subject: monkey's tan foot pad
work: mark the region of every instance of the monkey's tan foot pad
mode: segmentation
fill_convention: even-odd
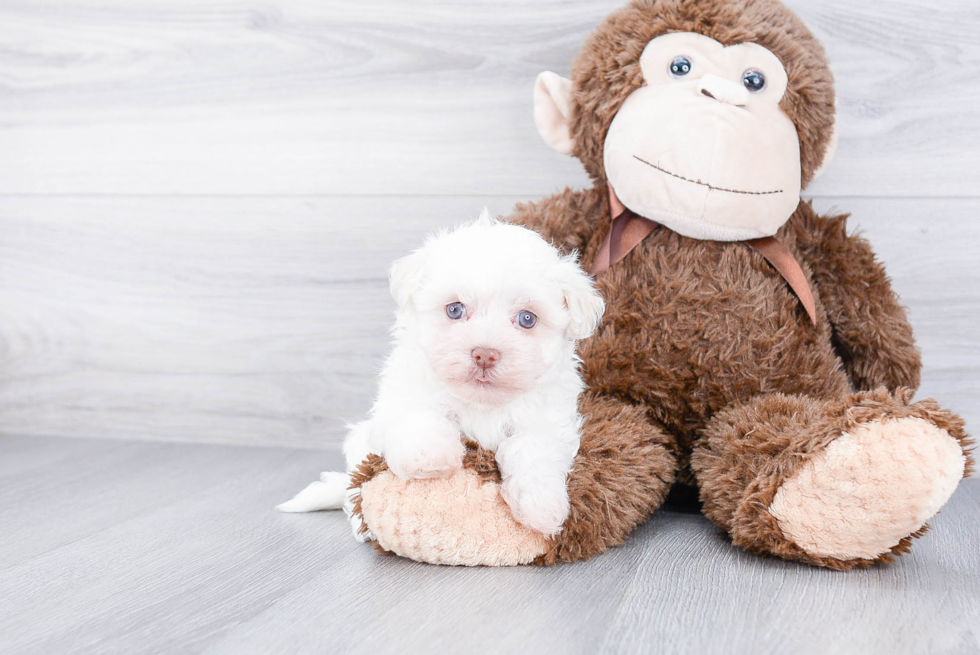
[[[906,417],[878,420],[862,424],[843,434],[803,466],[798,473],[779,488],[769,508],[785,536],[811,555],[844,559],[860,558],[873,559],[886,552],[922,527],[947,501],[964,475],[966,458],[959,443],[944,430],[921,418]]]
[[[500,484],[482,480],[472,469],[463,469],[446,478],[403,480],[386,470],[362,484],[360,509],[364,521],[381,547],[398,555],[419,561],[437,564],[476,566],[508,566],[530,563],[548,549],[550,541],[541,534],[517,523],[500,494]]]

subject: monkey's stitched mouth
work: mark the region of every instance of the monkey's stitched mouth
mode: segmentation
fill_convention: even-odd
[[[635,159],[663,173],[681,180],[691,183],[706,187],[710,190],[720,191],[737,194],[750,195],[770,195],[783,193],[783,190],[763,191],[749,191],[730,189],[721,187],[717,187],[699,180],[692,180],[667,170],[655,164],[649,162],[636,155],[632,155]]]

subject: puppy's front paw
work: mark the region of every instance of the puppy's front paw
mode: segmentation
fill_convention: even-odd
[[[384,456],[390,470],[399,478],[406,479],[444,477],[461,468],[465,449],[458,431],[448,420],[443,419],[439,421],[429,421],[405,427],[400,435],[396,435],[386,445]]]
[[[516,520],[530,528],[550,537],[559,533],[569,513],[569,502],[564,478],[522,480],[516,477],[512,477],[504,481],[500,492],[509,506]]]

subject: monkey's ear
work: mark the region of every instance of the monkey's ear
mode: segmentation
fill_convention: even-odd
[[[835,98],[834,117],[834,122],[831,129],[831,135],[828,141],[825,153],[820,164],[814,172],[810,181],[817,179],[826,169],[835,154],[838,143],[838,116]]]
[[[534,89],[534,120],[540,134],[546,143],[559,152],[570,155],[573,147],[573,142],[570,134],[569,123],[571,104],[571,81],[549,71],[538,74]]]

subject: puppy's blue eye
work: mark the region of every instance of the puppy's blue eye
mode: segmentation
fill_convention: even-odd
[[[758,92],[764,89],[766,84],[765,76],[760,71],[752,69],[745,72],[742,77],[742,84],[751,92]]]
[[[678,77],[686,76],[692,70],[692,64],[689,58],[684,56],[678,56],[673,59],[670,65],[670,71],[673,76]]]
[[[516,317],[516,321],[520,327],[527,329],[532,328],[536,323],[537,319],[536,315],[526,310],[522,310]]]
[[[446,310],[447,315],[450,319],[457,320],[463,318],[466,314],[466,307],[462,303],[456,302],[447,305]]]

